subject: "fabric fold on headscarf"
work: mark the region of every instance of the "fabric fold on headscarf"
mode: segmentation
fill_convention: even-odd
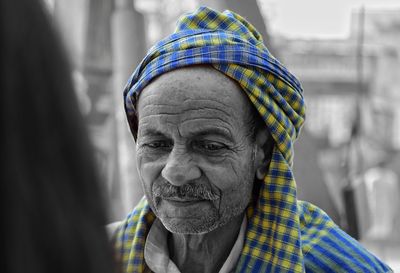
[[[267,175],[260,182],[257,200],[247,208],[248,223],[245,242],[237,267],[236,272],[305,272],[303,248],[307,252],[335,225],[323,212],[314,206],[297,201],[295,180],[291,168],[293,160],[293,142],[299,134],[305,118],[305,106],[302,89],[299,80],[274,58],[265,46],[261,36],[252,25],[240,16],[230,11],[220,13],[204,6],[192,13],[186,14],[179,19],[175,32],[152,47],[131,77],[124,91],[125,110],[132,133],[136,139],[138,122],[136,104],[139,95],[143,88],[158,76],[172,70],[187,66],[208,64],[238,82],[262,118],[275,142]],[[125,272],[147,272],[143,254],[146,235],[155,217],[144,198],[121,227],[116,236],[116,247],[120,253]],[[305,211],[312,211],[313,216],[317,217],[318,229],[310,229],[314,233],[302,235],[306,239],[302,244],[300,226],[308,223],[303,215],[301,224],[299,217]],[[321,265],[314,262],[316,268]]]
[[[291,165],[293,157],[291,140],[296,138],[304,121],[305,111],[302,89],[298,80],[272,56],[264,44],[260,34],[250,24],[237,14],[229,11],[222,13],[204,7],[191,14],[185,15],[179,19],[175,33],[161,41],[150,49],[147,55],[133,74],[124,92],[125,107],[132,132],[136,138],[137,118],[135,107],[136,99],[142,89],[154,78],[171,70],[190,65],[210,64],[228,76],[239,82],[250,98],[259,112],[272,125],[270,129],[277,131],[273,137],[287,160]]]

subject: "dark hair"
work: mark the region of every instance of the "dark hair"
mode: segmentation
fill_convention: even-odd
[[[114,272],[114,264],[111,249],[104,227],[106,220],[98,176],[96,171],[90,142],[78,106],[72,83],[70,69],[62,47],[44,8],[36,0],[0,0],[0,31],[1,39],[0,48],[1,136],[1,170],[0,197],[2,204],[3,229],[1,244],[4,262],[1,272]]]

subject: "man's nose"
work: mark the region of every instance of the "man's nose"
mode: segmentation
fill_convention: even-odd
[[[163,169],[161,174],[167,181],[173,185],[177,186],[181,186],[194,180],[201,177],[201,172],[197,165],[193,161],[188,151],[183,150],[179,150],[174,148],[171,152],[167,160],[167,162]]]

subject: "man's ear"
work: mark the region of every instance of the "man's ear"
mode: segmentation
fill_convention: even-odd
[[[273,144],[274,142],[268,130],[264,125],[262,128],[257,128],[256,138],[255,139],[256,145],[255,150],[256,148],[255,155],[255,166],[256,176],[258,180],[263,180],[268,171],[270,160],[271,162]]]

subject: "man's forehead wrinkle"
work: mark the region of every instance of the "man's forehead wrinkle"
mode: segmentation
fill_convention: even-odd
[[[143,114],[140,119],[144,121],[145,120],[151,119],[152,120],[148,122],[155,122],[154,118],[158,119],[159,120],[169,117],[173,117],[178,115],[181,113],[172,113],[166,112],[164,113],[160,112],[162,113],[156,112],[158,113],[149,113],[145,115]]]
[[[161,121],[165,124],[167,123],[169,117],[179,117],[179,126],[190,126],[191,123],[195,122],[197,126],[201,126],[205,127],[206,125],[224,127],[229,133],[232,137],[232,131],[234,131],[235,123],[237,127],[242,126],[243,120],[239,121],[232,117],[232,115],[225,111],[221,109],[209,108],[211,109],[203,108],[194,108],[181,112],[164,112],[146,113],[145,111],[141,117],[141,121],[146,121],[146,123],[157,123],[154,119]]]
[[[176,104],[172,105],[168,104],[146,104],[141,106],[141,116],[147,116],[152,114],[163,115],[161,114],[170,115],[174,115],[189,113],[194,112],[194,114],[207,114],[206,111],[209,111],[209,115],[224,115],[230,118],[237,110],[232,107],[220,107],[219,102],[212,100],[207,100],[205,99],[201,101],[195,100],[194,101],[190,100],[190,102],[177,105]]]
[[[140,105],[145,103],[145,107],[149,106],[158,105],[163,105],[167,106],[172,105],[179,105],[179,104],[176,100],[172,100],[171,101],[170,96],[166,96],[160,97],[160,93],[158,93],[142,92],[145,93],[140,96],[139,97]]]
[[[186,109],[181,112],[189,114],[189,117],[186,118],[189,118],[197,115],[198,116],[219,116],[219,119],[221,119],[221,117],[231,118],[233,113],[230,113],[223,109],[216,107],[199,106],[195,107],[191,107],[190,109]],[[190,115],[190,114],[192,114],[194,115]],[[222,113],[222,117],[221,115]]]
[[[200,91],[196,93],[193,93],[185,91],[179,92],[179,91],[173,91],[169,90],[167,91],[163,91],[152,93],[148,92],[144,95],[140,96],[141,100],[141,105],[143,102],[146,106],[151,105],[169,106],[170,105],[174,106],[184,104],[191,103],[192,101],[210,103],[214,103],[226,107],[232,107],[232,105],[225,103],[225,98],[229,96],[229,94],[225,94],[225,96],[219,96],[224,91],[218,90],[214,90],[212,94],[204,94]],[[180,94],[176,95],[177,92]]]
[[[239,92],[244,92],[237,82],[211,67],[198,67],[192,66],[170,71],[162,75],[157,78],[144,89],[147,89],[156,91],[160,89],[171,90],[175,92],[179,91],[184,93],[188,90],[195,88],[205,88],[218,93],[222,90],[228,90],[235,89]]]
[[[209,118],[203,117],[199,117],[197,118],[187,119],[182,121],[180,125],[181,131],[185,132],[188,131],[188,134],[193,135],[191,134],[196,134],[200,132],[204,132],[213,128],[211,127],[217,128],[224,131],[231,137],[234,135],[232,133],[233,129],[231,125],[231,124],[223,119],[216,117]],[[195,129],[191,128],[190,123],[193,123],[191,122],[204,123],[202,124],[197,124],[196,128]]]
[[[170,101],[169,102],[166,98],[162,99],[156,98],[158,96],[155,94],[154,93],[153,98],[146,97],[142,100],[142,104],[146,105],[143,107],[154,106],[177,106],[181,104],[176,100]]]
[[[227,114],[227,115],[231,115],[226,111],[222,108],[217,105],[206,105],[208,104],[200,102],[198,103],[194,103],[199,101],[195,100],[190,104],[160,104],[146,104],[140,108],[143,110],[148,110],[149,107],[150,109],[151,110],[169,108],[176,110],[178,110],[177,106],[178,107],[182,107],[187,109],[181,109],[181,111],[186,111],[197,110],[208,109],[212,110],[221,111]],[[203,102],[205,102],[208,100],[203,100]],[[215,102],[211,100],[210,102]],[[229,107],[225,107],[223,108],[227,108]]]
[[[208,103],[220,105],[224,107],[229,108],[233,106],[224,102],[224,99],[218,99],[210,97],[206,97],[208,98],[195,98],[197,99],[190,98],[186,98],[184,101],[184,103],[189,103],[193,100],[194,100],[198,103]],[[217,105],[216,107],[218,107]]]
[[[163,115],[177,115],[181,113],[182,112],[177,109],[178,106],[166,105],[145,105],[147,106],[143,106],[143,107],[140,112],[141,112],[141,118],[142,116]]]
[[[227,121],[217,116],[207,117],[201,116],[203,117],[189,117],[184,119],[178,124],[172,122],[168,122],[168,119],[162,121],[164,125],[168,125],[168,124],[176,126],[177,125],[184,127],[189,124],[194,122],[199,123],[204,123],[202,124],[196,124],[197,127],[202,128],[217,127],[225,129],[232,136],[232,124]],[[162,113],[160,114],[153,114],[147,115],[142,117],[139,128],[146,128],[143,130],[154,130],[153,127],[157,130],[160,128],[157,122],[152,118],[157,118],[158,121],[165,117],[172,114],[166,113],[168,114]]]

